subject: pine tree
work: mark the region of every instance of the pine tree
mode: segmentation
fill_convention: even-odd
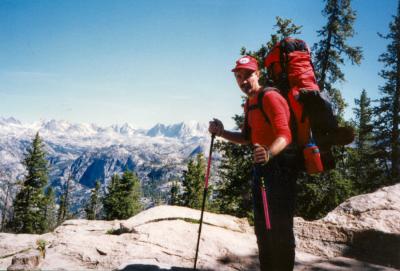
[[[240,217],[252,217],[251,184],[252,156],[252,148],[249,146],[243,146],[227,142],[216,142],[216,150],[222,154],[221,163],[219,169],[220,182],[217,186],[214,204],[219,212],[234,215]]]
[[[347,40],[355,35],[353,27],[356,17],[356,13],[351,7],[351,0],[326,0],[326,4],[322,14],[328,18],[327,24],[322,29],[318,31],[318,36],[322,38],[318,43],[314,44],[313,51],[315,55],[314,64],[318,79],[318,83],[321,90],[326,90],[332,98],[332,102],[338,115],[342,116],[346,104],[339,90],[334,87],[334,83],[346,80],[340,66],[345,64],[344,55],[350,60],[352,64],[360,64],[362,57],[362,51],[360,46],[353,47],[347,44]]]
[[[178,183],[178,180],[173,180],[171,185],[170,194],[170,198],[169,205],[179,205],[179,199],[180,187]]]
[[[385,81],[384,85],[379,88],[382,96],[379,100],[379,105],[375,107],[375,112],[377,119],[374,125],[377,137],[377,143],[376,147],[382,151],[380,157],[383,167],[387,169],[387,175],[388,179],[387,184],[395,183],[400,181],[400,94],[400,1],[398,2],[397,15],[393,17],[393,21],[389,25],[389,33],[385,35],[380,34],[381,37],[389,41],[386,52],[380,55],[379,61],[383,63],[384,67],[379,74]]]
[[[196,157],[196,160],[189,160],[187,167],[187,170],[184,171],[183,174],[182,186],[183,192],[180,200],[183,206],[200,209],[202,205],[202,200],[204,188],[205,168],[205,162],[203,154],[199,153]]]
[[[26,155],[25,154],[24,164],[27,170],[27,174],[23,181],[21,189],[16,196],[13,206],[14,210],[14,216],[11,223],[14,232],[19,233],[42,233],[46,230],[45,223],[44,209],[46,208],[46,202],[44,192],[44,188],[47,184],[48,180],[48,163],[46,159],[42,141],[38,132],[34,138],[30,147],[28,147]]]
[[[107,188],[108,190],[103,199],[103,204],[106,220],[118,219],[126,219],[138,213],[142,208],[140,201],[141,192],[140,189],[140,184],[139,180],[135,174],[131,171],[127,171],[123,173],[122,178],[118,174],[113,175],[110,183]]]
[[[45,219],[44,220],[44,231],[47,232],[52,230],[56,227],[57,223],[56,207],[55,200],[55,194],[53,189],[50,185],[46,190],[45,195],[45,204],[44,213],[43,215]]]
[[[67,219],[71,217],[72,216],[69,210],[70,192],[70,187],[71,175],[69,175],[64,185],[64,188],[60,198],[60,202],[58,211],[57,220],[57,225],[59,225]]]
[[[355,121],[353,121],[357,131],[354,149],[349,149],[350,157],[348,165],[351,176],[350,177],[355,183],[356,194],[367,193],[372,191],[378,187],[378,180],[379,173],[378,166],[375,159],[376,153],[375,149],[373,147],[373,126],[372,122],[373,116],[373,110],[370,98],[368,98],[366,90],[363,90],[359,99],[355,99],[356,108],[354,109]]]
[[[86,206],[85,210],[86,214],[86,218],[89,220],[93,220],[97,219],[99,213],[100,203],[100,195],[99,197],[100,188],[101,186],[99,181],[96,181],[95,184],[95,188],[92,189],[91,192],[90,198],[88,203]]]

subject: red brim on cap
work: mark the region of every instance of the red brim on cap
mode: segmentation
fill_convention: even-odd
[[[230,71],[235,72],[239,69],[245,69],[255,71],[258,69],[249,65],[238,65],[233,69]]]

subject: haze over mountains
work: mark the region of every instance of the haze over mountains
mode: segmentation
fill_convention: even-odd
[[[50,182],[58,194],[68,177],[72,180],[72,193],[76,207],[87,197],[96,180],[102,180],[103,188],[114,173],[121,173],[128,169],[136,172],[143,184],[149,181],[159,181],[160,185],[175,177],[179,177],[186,165],[188,158],[208,148],[209,136],[206,125],[194,121],[178,123],[171,125],[157,124],[150,129],[138,129],[129,124],[113,125],[105,127],[94,124],[72,123],[62,120],[43,120],[31,123],[24,123],[14,118],[0,118],[0,169],[1,173],[0,178],[0,196],[4,197],[5,181],[14,182],[18,179],[22,179],[24,174],[24,168],[21,162],[27,147],[31,144],[34,134],[38,132],[43,140],[50,164]]]

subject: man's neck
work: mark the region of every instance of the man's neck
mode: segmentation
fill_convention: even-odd
[[[258,93],[264,89],[262,86],[258,86],[260,87],[255,91],[251,91],[248,95],[249,100],[250,99],[257,96]]]

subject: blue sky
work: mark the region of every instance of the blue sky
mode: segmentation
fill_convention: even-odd
[[[230,71],[243,45],[250,50],[257,50],[274,32],[275,17],[292,18],[296,24],[303,26],[301,37],[311,45],[318,40],[316,33],[327,21],[321,13],[325,3],[315,0],[262,0],[129,0],[108,1],[100,0],[38,0],[34,1],[10,0],[0,0],[0,116],[6,117],[13,116],[23,121],[35,121],[41,119],[62,119],[74,122],[85,122],[103,125],[128,122],[136,127],[148,128],[157,123],[169,124],[184,121],[194,120],[205,122],[214,117],[221,119],[228,128],[234,127],[232,116],[241,112],[241,94]],[[378,85],[384,84],[378,74],[383,65],[377,61],[380,54],[385,51],[387,42],[377,36],[377,32],[386,33],[397,6],[397,0],[353,0],[352,6],[358,12],[355,27],[357,34],[349,43],[363,47],[364,58],[361,66],[351,66],[349,62],[344,68],[347,81],[339,86],[349,106],[346,116],[351,117],[353,101],[364,87],[372,98],[378,97]]]

